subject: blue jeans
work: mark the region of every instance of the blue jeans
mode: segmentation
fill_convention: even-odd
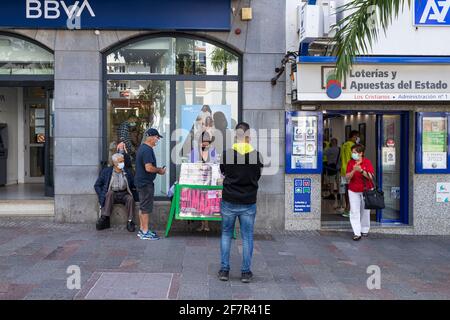
[[[251,262],[253,251],[253,232],[256,213],[256,204],[247,205],[245,204],[235,204],[228,202],[222,200],[221,205],[222,225],[221,248],[221,270],[229,271],[230,267],[229,263],[231,242],[234,230],[236,218],[239,218],[243,247],[243,259],[241,272],[247,272],[251,271]]]

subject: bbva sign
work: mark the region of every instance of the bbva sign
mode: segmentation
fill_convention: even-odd
[[[71,29],[79,27],[84,29],[107,30],[141,30],[146,29],[175,30],[194,30],[229,31],[231,27],[230,11],[231,7],[231,0],[173,0],[167,1],[153,0],[14,0],[1,0],[0,17],[0,28],[8,28]],[[125,4],[131,10],[121,10]]]
[[[414,25],[431,26],[450,26],[450,0],[414,0]]]
[[[95,17],[95,13],[90,4],[88,0],[84,0],[81,4],[81,1],[76,1],[73,3],[68,5],[65,0],[26,0],[26,19],[37,19],[41,18],[48,19],[59,19],[63,11],[67,15],[67,19],[80,18],[84,11],[87,11],[91,17]]]

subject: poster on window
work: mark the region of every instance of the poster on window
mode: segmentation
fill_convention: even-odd
[[[306,153],[306,146],[305,142],[293,142],[293,154],[298,155],[305,155]]]
[[[292,168],[297,169],[313,169],[317,167],[316,165],[317,159],[315,156],[293,156],[292,159]]]
[[[383,147],[382,150],[383,166],[391,167],[395,167],[396,163],[396,149],[392,147]]]
[[[423,165],[423,169],[446,169],[447,167],[447,153],[443,152],[424,152],[422,161]]]
[[[183,129],[181,139],[183,146],[187,144],[191,149],[194,145],[194,140],[189,140],[187,139],[189,135],[195,139],[199,138],[202,132],[208,132],[211,137],[218,138],[219,131],[222,136],[222,140],[226,138],[226,131],[234,128],[236,124],[232,118],[232,110],[231,105],[208,105],[181,105],[181,122],[180,128]]]
[[[423,153],[422,157],[423,165],[423,169],[447,169],[447,118],[443,117],[423,117],[422,147]]]
[[[182,188],[180,196],[180,205],[179,216],[184,218],[189,217],[220,217],[220,206],[222,198],[222,190],[212,190],[198,189]]]
[[[317,116],[299,116],[293,119],[295,124],[293,127],[293,135],[292,150],[291,165],[292,169],[317,169],[317,148],[318,150],[317,141],[317,134],[318,130],[317,123]]]
[[[294,132],[293,136],[295,141],[300,141],[304,142],[305,140],[305,132],[304,128],[298,127],[300,126],[295,126],[294,128]]]

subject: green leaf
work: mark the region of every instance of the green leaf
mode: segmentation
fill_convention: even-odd
[[[400,10],[403,10],[405,3],[411,8],[411,0],[354,0],[337,8],[337,13],[345,14],[351,11],[352,13],[342,19],[332,26],[336,33],[333,39],[329,43],[334,45],[331,53],[337,57],[336,66],[336,75],[338,80],[342,81],[346,76],[352,67],[355,57],[367,54],[379,38],[379,32],[381,28],[386,36],[389,26],[394,18],[398,17]]]

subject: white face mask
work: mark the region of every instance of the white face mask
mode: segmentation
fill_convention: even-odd
[[[360,155],[357,153],[352,153],[352,155],[351,155],[353,160],[357,161],[360,160]]]
[[[359,144],[360,143],[360,139],[358,136],[356,139],[356,144]]]
[[[117,166],[119,169],[123,170],[125,165],[124,162],[120,162],[122,163],[118,163]]]

